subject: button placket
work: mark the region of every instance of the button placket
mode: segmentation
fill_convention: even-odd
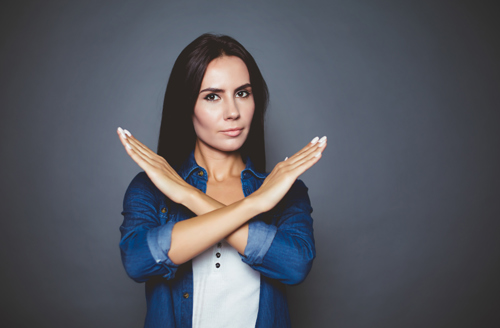
[[[214,255],[213,260],[215,269],[218,270],[221,266],[221,259],[223,246],[222,242],[218,242],[214,248],[214,252],[213,253]]]

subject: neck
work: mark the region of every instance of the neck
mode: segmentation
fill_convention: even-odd
[[[226,152],[215,149],[205,144],[198,139],[195,144],[194,157],[197,164],[206,169],[209,180],[220,182],[232,177],[240,177],[241,171],[245,168],[245,164],[239,152],[240,151]]]

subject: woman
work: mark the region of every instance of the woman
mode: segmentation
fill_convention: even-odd
[[[265,162],[263,117],[267,103],[267,87],[253,58],[242,45],[230,37],[205,34],[195,40],[182,51],[175,63],[166,90],[157,155],[125,130],[117,128],[120,139],[130,157],[144,170],[133,179],[125,195],[120,245],[123,263],[129,276],[137,282],[146,282],[147,313],[145,327],[290,327],[290,322],[284,285],[301,283],[309,272],[315,253],[310,203],[305,185],[297,177],[318,162],[326,145],[326,137],[314,139],[299,152],[277,165],[270,174],[264,174]]]

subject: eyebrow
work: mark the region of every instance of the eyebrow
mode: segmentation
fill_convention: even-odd
[[[200,94],[204,92],[209,92],[220,93],[225,91],[223,89],[213,88],[207,88],[200,91]],[[243,85],[238,87],[235,91],[237,92],[238,91],[245,89],[252,86],[251,85],[250,83],[249,83],[247,83]]]

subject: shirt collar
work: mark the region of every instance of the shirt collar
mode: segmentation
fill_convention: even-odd
[[[178,174],[185,180],[194,172],[203,168],[197,164],[194,157],[194,149],[183,163],[178,170]],[[254,166],[252,162],[248,156],[244,160],[246,167],[241,173],[242,178],[247,176],[248,172],[252,174],[258,178],[264,179],[267,175],[256,171]]]

